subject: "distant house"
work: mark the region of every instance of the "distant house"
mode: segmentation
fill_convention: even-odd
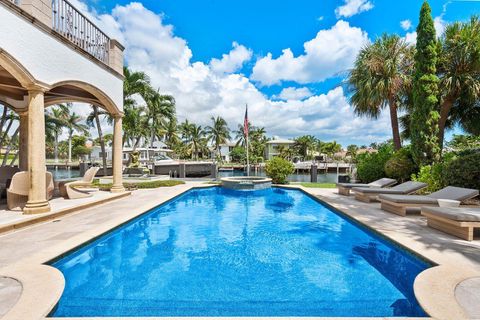
[[[236,144],[235,142],[228,142],[224,144],[221,144],[220,146],[220,150],[222,161],[227,162],[231,162],[232,158],[231,160],[230,154],[234,148],[235,148]],[[213,146],[211,149],[211,157],[212,159],[216,157],[217,151]]]
[[[283,146],[288,148],[293,146],[295,142],[292,140],[275,138],[275,139],[266,142],[265,156],[265,160],[269,160],[273,158],[274,157],[279,155],[279,147]]]

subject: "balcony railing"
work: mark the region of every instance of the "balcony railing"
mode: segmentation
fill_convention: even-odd
[[[52,25],[53,29],[65,38],[77,46],[81,48],[102,62],[108,65],[109,63],[109,58],[110,38],[97,27],[84,15],[66,0],[52,0]]]

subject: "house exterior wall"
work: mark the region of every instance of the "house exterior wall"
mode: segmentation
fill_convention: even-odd
[[[77,81],[91,85],[103,92],[113,103],[119,112],[123,112],[123,81],[121,76],[104,68],[55,37],[28,21],[17,13],[8,8],[0,2],[0,51],[4,51],[15,58],[33,77],[37,81],[50,86],[63,82]]]

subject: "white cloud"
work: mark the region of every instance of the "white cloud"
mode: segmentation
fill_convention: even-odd
[[[404,36],[406,42],[410,44],[416,44],[417,33],[415,32],[408,32],[407,34],[406,32],[405,38]]]
[[[317,21],[323,21],[324,20],[324,16],[321,16],[317,18]]]
[[[236,42],[233,42],[232,46],[232,50],[227,54],[223,54],[221,59],[217,59],[215,58],[210,61],[210,65],[212,69],[216,72],[223,73],[230,73],[238,71],[242,67],[244,63],[250,60],[252,56],[252,51],[244,46],[240,45]]]
[[[284,100],[300,100],[304,99],[313,95],[309,88],[305,87],[298,88],[292,87],[283,88],[279,95],[274,97],[274,98],[278,98]]]
[[[314,39],[304,43],[304,54],[297,57],[294,56],[292,51],[288,48],[283,50],[281,55],[277,58],[273,58],[271,53],[257,61],[252,72],[251,79],[259,82],[264,85],[278,84],[282,81],[295,81],[299,83],[304,83],[319,82],[331,77],[351,67],[357,53],[368,40],[367,33],[356,27],[351,27],[348,22],[340,20],[330,29],[319,31]]]
[[[400,22],[400,24],[403,30],[407,31],[408,30],[412,27],[412,25],[411,21],[407,19],[408,20],[404,20]]]
[[[245,103],[249,104],[249,117],[254,125],[265,127],[269,135],[276,135],[287,138],[305,134],[313,134],[324,140],[336,140],[344,144],[351,143],[361,144],[388,139],[391,135],[387,113],[374,122],[354,116],[342,88],[338,87],[323,94],[313,95],[307,88],[291,89],[284,89],[280,95],[286,100],[275,101],[266,97],[245,75],[234,73],[251,55],[251,51],[240,45],[234,44],[230,53],[223,55],[221,59],[212,59],[210,63],[192,62],[192,53],[185,40],[175,35],[173,27],[164,23],[163,17],[148,10],[139,3],[132,3],[124,6],[118,6],[109,14],[95,16],[96,21],[100,21],[102,27],[117,38],[126,46],[125,55],[126,61],[131,69],[145,71],[150,77],[153,85],[160,88],[162,92],[174,95],[177,103],[177,113],[180,121],[188,119],[202,125],[210,124],[210,117],[219,115],[225,118],[232,129],[242,122]],[[332,29],[320,31],[315,39],[305,43],[305,54],[299,57],[288,56],[286,63],[292,64],[300,74],[299,81],[318,81],[349,67],[358,50],[367,39],[367,35],[360,28],[351,28],[347,22],[339,21]],[[284,72],[277,59],[270,59],[279,70],[274,79],[295,78],[295,73]],[[106,132],[112,131],[106,128]]]
[[[363,12],[371,10],[374,6],[370,1],[366,0],[344,0],[344,5],[340,6],[335,9],[335,13],[338,19],[339,18],[343,17],[347,18]]]

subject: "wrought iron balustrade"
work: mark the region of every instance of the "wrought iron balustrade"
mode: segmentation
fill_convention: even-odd
[[[108,65],[109,59],[110,38],[104,33],[92,22],[84,15],[74,7],[71,3],[66,0],[52,0],[52,26],[54,30],[68,40],[84,50],[102,62]]]

